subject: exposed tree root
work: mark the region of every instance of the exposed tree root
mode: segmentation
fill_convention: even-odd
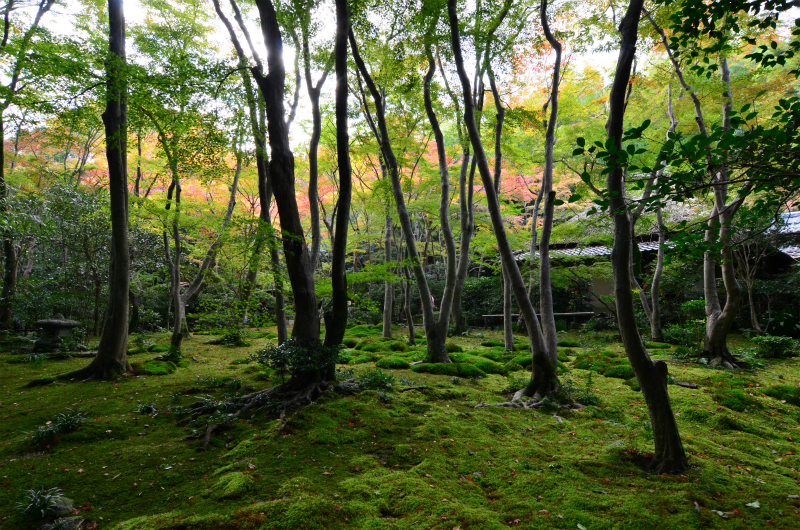
[[[216,412],[229,412],[228,420],[232,421],[251,411],[267,408],[277,412],[281,421],[275,432],[280,432],[285,426],[292,414],[287,414],[290,410],[295,413],[312,404],[334,386],[326,382],[318,382],[299,387],[290,381],[280,385],[241,396],[233,397],[224,402],[222,406],[206,401],[197,401],[187,407],[188,416],[178,421],[177,425],[181,426],[190,424],[202,416],[212,414]],[[202,446],[204,449],[210,444],[213,432],[225,424],[207,424]]]
[[[544,399],[536,400],[537,399],[519,400],[515,399],[509,402],[493,403],[481,403],[475,406],[475,408],[492,407],[505,407],[523,409],[534,409],[549,405],[552,405],[552,401]],[[562,410],[579,409],[584,407],[580,403],[572,402],[558,405],[558,409]]]

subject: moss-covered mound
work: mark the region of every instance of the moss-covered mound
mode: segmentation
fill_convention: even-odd
[[[486,373],[481,370],[476,366],[468,363],[424,363],[410,367],[412,370],[419,373],[424,373],[472,378],[473,377],[485,377]]]
[[[595,352],[585,353],[577,356],[573,363],[573,367],[582,369],[591,370],[607,377],[617,378],[626,380],[634,377],[633,371],[627,359],[607,350],[602,350]]]
[[[763,392],[768,396],[778,399],[797,406],[800,406],[800,388],[787,385],[778,385],[766,388]]]
[[[177,365],[171,361],[149,360],[142,363],[132,363],[131,365],[135,374],[138,375],[154,375],[156,376],[172,374],[177,369]]]
[[[405,359],[397,357],[385,357],[376,361],[376,367],[380,368],[389,369],[409,369],[409,362]]]

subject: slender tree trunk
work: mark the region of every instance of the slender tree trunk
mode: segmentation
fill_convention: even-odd
[[[503,298],[503,320],[504,342],[506,351],[514,351],[513,320],[513,294],[510,281],[507,273],[504,267],[501,267],[501,275]]]
[[[272,188],[279,214],[285,260],[294,300],[295,318],[292,337],[310,343],[319,342],[320,323],[314,284],[313,270],[310,265],[310,257],[296,199],[294,171],[294,159],[289,142],[288,130],[284,110],[285,68],[283,60],[283,42],[275,10],[271,0],[257,0],[256,5],[259,11],[262,31],[267,51],[268,73],[266,77],[258,67],[252,70],[265,103],[268,135],[271,155],[269,172]],[[332,374],[332,367],[320,367],[312,371],[293,374],[292,386],[304,386],[320,382]]]
[[[393,283],[387,279],[384,283],[384,299],[382,329],[382,337],[389,338],[392,336],[392,315],[394,300],[394,290]],[[391,216],[387,214],[385,219],[384,240],[384,261],[387,275],[389,271],[388,266],[392,259],[391,254],[392,247],[391,234],[393,229]]]
[[[437,323],[439,336],[443,339],[447,337],[457,280],[456,247],[449,218],[450,190],[450,181],[444,137],[433,107],[431,92],[431,82],[436,69],[436,64],[429,41],[426,45],[426,54],[428,59],[429,67],[424,79],[424,102],[427,115],[433,131],[436,144],[441,185],[439,211],[440,231],[440,242],[443,237],[446,250],[445,284]],[[425,39],[430,39],[433,29],[431,27]],[[430,238],[430,224],[428,230],[428,238]]]
[[[4,261],[2,293],[0,295],[0,329],[8,330],[12,328],[12,312],[13,302],[16,292],[17,262],[17,255],[11,231],[6,229],[3,234],[3,255]],[[5,177],[5,150],[0,148],[0,214],[4,215],[9,211],[10,193]],[[0,111],[0,139],[4,138],[4,126],[3,113]]]
[[[173,330],[171,338],[171,347],[176,350],[180,350],[183,337],[183,327],[185,316],[185,304],[181,296],[180,287],[180,258],[182,251],[182,246],[180,241],[179,224],[181,193],[181,186],[175,174],[173,182],[175,185],[175,206],[172,223],[172,237],[174,245],[171,268],[171,295],[173,299],[174,309],[174,313]]]
[[[704,255],[704,287],[706,295],[706,326],[703,350],[706,357],[710,360],[712,365],[733,368],[738,365],[727,347],[727,338],[741,304],[742,290],[735,276],[732,246],[730,238],[733,217],[742,200],[727,204],[728,181],[728,169],[724,165],[718,172],[717,183],[714,187],[716,217],[712,215],[705,236],[706,243],[710,248],[714,242],[721,242],[724,246],[719,256],[723,282],[727,294],[724,308],[720,305],[716,282],[716,268],[717,260],[711,250]],[[725,100],[722,111],[723,130],[727,131],[731,129],[730,117],[732,110],[732,98],[727,60],[724,56],[720,65],[722,81],[725,87]]]
[[[610,209],[614,223],[614,244],[611,257],[614,279],[614,289],[619,329],[625,349],[647,404],[654,434],[655,450],[651,465],[657,472],[675,473],[683,471],[688,465],[669,398],[667,387],[667,364],[660,360],[654,361],[649,357],[636,325],[633,296],[631,288],[631,225],[624,193],[623,167],[613,160],[605,183],[611,200]],[[629,82],[635,53],[639,21],[643,6],[643,0],[631,0],[619,27],[621,38],[619,56],[609,98],[609,117],[606,127],[608,140],[613,141],[618,150],[622,149],[625,92]]]
[[[659,229],[659,246],[657,256],[656,265],[651,285],[651,315],[650,319],[651,331],[651,336],[653,341],[663,342],[663,337],[661,321],[660,288],[660,283],[664,267],[666,240],[666,233],[664,229],[663,218],[661,208],[658,208],[656,212]]]
[[[135,181],[134,186],[133,193],[135,197],[139,197],[140,193],[140,184],[142,176],[141,158],[142,156],[142,147],[141,134],[137,132],[137,164]]]
[[[102,117],[105,126],[106,150],[109,172],[109,190],[112,231],[109,282],[109,297],[96,357],[87,368],[79,372],[80,376],[95,379],[115,378],[130,369],[127,359],[130,259],[128,232],[127,134],[127,85],[125,75],[126,54],[125,49],[125,24],[122,0],[109,0],[109,52],[106,65],[107,75],[107,105]]]
[[[448,12],[453,51],[460,81],[463,88],[465,111],[465,122],[476,159],[478,169],[486,192],[489,212],[502,261],[506,270],[521,312],[529,323],[537,324],[527,326],[533,354],[532,381],[526,388],[524,394],[540,397],[554,392],[558,387],[555,362],[548,356],[533,305],[527,295],[525,284],[515,260],[505,228],[497,194],[495,190],[487,159],[475,120],[474,104],[470,95],[471,91],[469,78],[464,67],[459,31],[456,0],[448,0]]]
[[[385,107],[381,96],[359,54],[355,38],[351,29],[349,34],[351,51],[356,64],[370,91],[376,110],[382,154],[390,175],[393,193],[403,236],[407,246],[412,269],[414,273],[422,303],[423,313],[423,324],[427,340],[427,354],[426,361],[431,362],[450,362],[445,347],[446,336],[441,335],[438,324],[434,316],[430,293],[426,277],[420,262],[409,215],[405,205],[404,194],[401,185],[396,158],[392,149],[385,119]]]
[[[333,245],[331,278],[332,284],[332,296],[331,311],[325,316],[326,330],[325,344],[331,346],[340,344],[345,334],[348,315],[348,299],[345,263],[347,255],[347,240],[350,217],[352,190],[352,174],[349,151],[348,112],[347,48],[348,44],[349,14],[347,0],[336,0],[336,31],[335,54],[336,88],[335,102],[337,157],[339,180],[339,196],[337,206],[335,237]],[[317,232],[320,225],[317,219]]]

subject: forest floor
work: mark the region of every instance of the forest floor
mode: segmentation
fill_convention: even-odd
[[[478,380],[420,373],[407,369],[386,369],[394,378],[393,387],[342,397],[332,392],[293,416],[278,433],[278,420],[259,411],[216,432],[206,451],[200,439],[185,440],[195,430],[202,434],[208,416],[185,428],[175,425],[181,408],[201,398],[213,400],[280,382],[280,377],[246,358],[263,347],[274,333],[251,329],[248,347],[231,347],[206,344],[213,336],[197,334],[185,341],[183,366],[166,375],[135,375],[116,382],[52,382],[35,387],[28,384],[76,369],[90,362],[86,358],[48,359],[36,367],[12,351],[0,355],[0,530],[37,529],[46,521],[22,517],[14,507],[26,489],[60,487],[87,529],[437,529],[554,528],[590,530],[608,528],[800,528],[799,410],[800,360],[772,361],[753,371],[722,371],[673,357],[674,347],[651,349],[653,355],[667,360],[675,380],[696,383],[699,388],[668,387],[691,468],[679,476],[655,476],[645,469],[653,443],[647,413],[619,344],[605,333],[561,333],[561,376],[578,396],[588,391],[598,402],[579,411],[553,411],[474,406],[480,403],[505,401],[528,377],[498,345],[499,333],[449,339],[466,353],[452,355],[492,373]],[[395,341],[380,340],[377,328],[358,325],[347,332],[352,365],[342,366],[344,378],[372,371],[386,357],[398,364],[423,358],[422,347],[404,349],[406,330],[395,330]],[[89,415],[77,430],[36,446],[29,433],[76,406]],[[130,359],[140,371],[157,354],[139,349]],[[733,337],[734,347],[750,347],[742,337]],[[150,336],[161,345],[169,341],[165,333]],[[400,392],[405,387],[422,385],[428,390]],[[516,352],[518,363],[529,353]]]

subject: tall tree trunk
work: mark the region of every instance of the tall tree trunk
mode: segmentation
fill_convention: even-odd
[[[170,270],[171,272],[171,283],[170,288],[174,306],[174,314],[173,329],[171,337],[171,347],[176,350],[180,350],[183,337],[183,327],[185,316],[185,305],[181,296],[180,287],[180,258],[182,251],[182,246],[180,241],[179,222],[181,199],[181,186],[176,173],[174,172],[173,182],[175,186],[175,206],[172,223],[172,236],[174,248]]]
[[[717,260],[714,252],[710,250],[704,255],[704,286],[706,302],[706,326],[703,350],[706,357],[710,360],[712,365],[732,368],[738,365],[727,347],[727,337],[740,306],[742,298],[742,289],[735,276],[732,246],[730,238],[733,217],[742,200],[728,204],[728,168],[724,165],[718,173],[714,190],[716,216],[712,215],[705,234],[706,244],[710,247],[717,242],[723,245],[719,261],[724,286],[727,294],[724,308],[720,304],[716,281],[716,270]],[[728,131],[731,127],[730,118],[732,110],[732,97],[730,85],[730,76],[726,57],[723,57],[720,66],[722,80],[725,87],[725,101],[722,108],[723,130]]]
[[[142,151],[142,147],[141,134],[137,132],[137,162],[135,182],[134,184],[133,193],[135,197],[139,197],[140,193],[140,184],[142,176],[142,168],[141,163]]]
[[[659,245],[657,254],[656,265],[651,285],[651,315],[650,320],[652,340],[660,342],[664,340],[662,331],[661,316],[660,291],[660,283],[663,272],[665,255],[666,241],[666,232],[664,228],[663,219],[661,208],[658,208],[656,212],[659,229]]]
[[[402,233],[406,243],[412,267],[420,294],[423,311],[423,325],[427,339],[427,352],[426,361],[431,362],[450,362],[445,347],[446,336],[441,335],[438,324],[434,316],[430,292],[425,274],[420,262],[409,215],[405,205],[404,194],[401,185],[397,161],[391,145],[385,118],[385,108],[383,100],[366,67],[359,53],[352,28],[349,33],[351,52],[356,64],[369,89],[376,108],[376,113],[379,130],[380,145],[383,158],[388,168]]]
[[[87,378],[98,379],[115,378],[130,369],[127,359],[130,259],[128,232],[127,134],[127,86],[125,72],[126,59],[125,44],[125,23],[122,0],[109,0],[109,52],[106,65],[107,75],[107,100],[106,109],[102,116],[105,128],[106,150],[109,172],[109,188],[111,223],[111,253],[109,279],[109,297],[96,357],[90,365],[79,373]]]
[[[471,96],[470,82],[464,67],[459,31],[456,0],[448,0],[448,12],[453,51],[460,81],[463,88],[465,112],[465,123],[476,159],[477,166],[486,192],[489,212],[502,261],[506,269],[515,296],[520,307],[520,312],[529,323],[537,323],[527,327],[531,343],[533,359],[531,383],[514,397],[529,395],[540,397],[556,391],[559,385],[556,370],[556,361],[548,355],[535,311],[526,291],[524,281],[515,260],[505,228],[497,194],[495,190],[487,159],[476,123],[474,106]]]
[[[474,163],[470,164],[470,153],[469,146],[465,145],[462,149],[462,161],[459,182],[460,230],[459,253],[453,297],[453,305],[452,310],[455,335],[460,335],[468,331],[468,323],[463,314],[462,305],[462,296],[465,283],[468,276],[470,259],[470,244],[474,229],[472,199],[474,171],[468,171],[470,165],[474,168]],[[469,174],[469,181],[466,180]]]
[[[440,240],[444,237],[444,245],[446,249],[446,261],[445,284],[437,323],[439,336],[444,340],[447,336],[457,280],[456,247],[449,219],[450,189],[450,181],[444,137],[433,107],[431,92],[431,82],[436,69],[436,65],[429,40],[426,46],[426,54],[428,59],[429,67],[424,79],[424,103],[427,115],[433,131],[436,144],[441,185],[439,211],[440,231]],[[430,39],[433,30],[432,26],[425,38]],[[428,239],[430,236],[430,224],[428,230]]]
[[[606,183],[611,203],[610,208],[614,224],[614,244],[611,257],[614,280],[614,290],[619,329],[625,349],[647,404],[654,434],[655,450],[651,466],[659,473],[675,473],[683,471],[688,465],[669,398],[667,387],[667,364],[662,360],[653,361],[649,356],[636,325],[633,296],[631,288],[631,228],[624,188],[623,167],[616,160],[612,160]],[[643,0],[631,0],[619,27],[621,38],[619,56],[609,98],[609,116],[606,126],[608,140],[613,142],[618,150],[622,149],[625,92],[629,82],[635,54],[639,20],[642,12]]]
[[[285,260],[294,300],[295,321],[291,337],[310,343],[319,341],[320,323],[314,284],[313,270],[310,266],[310,257],[296,199],[294,171],[294,159],[290,145],[284,109],[285,69],[283,58],[283,42],[274,6],[271,0],[255,0],[259,12],[262,31],[267,52],[268,76],[258,66],[252,69],[266,107],[267,129],[271,155],[269,172],[272,188],[279,214]],[[292,385],[303,386],[321,381],[333,372],[331,367],[321,367],[307,372],[293,374]]]
[[[237,54],[248,106],[251,130],[256,148],[256,160],[258,175],[259,203],[260,204],[259,225],[256,242],[241,298],[243,307],[246,308],[256,281],[262,253],[265,243],[268,247],[273,273],[276,306],[275,315],[279,345],[287,339],[287,332],[283,292],[283,279],[280,270],[280,260],[278,250],[272,232],[270,211],[272,194],[269,173],[264,124],[266,119],[263,105],[259,105],[249,77],[245,71],[248,61],[234,28],[222,10],[218,0],[213,0],[216,12],[226,27]],[[232,1],[236,21],[249,40],[249,35],[236,2]],[[260,75],[261,60],[254,54],[254,58],[259,67],[251,72],[253,76]]]
[[[504,346],[507,351],[514,351],[513,318],[513,294],[510,281],[504,267],[501,267],[501,278],[503,297],[503,324]]]
[[[382,337],[387,338],[391,338],[392,328],[392,313],[394,301],[394,289],[392,281],[388,279],[384,281],[384,295],[382,329]],[[384,261],[387,275],[389,272],[389,264],[391,261],[392,240],[391,236],[393,229],[391,216],[387,214],[385,219],[384,238]]]
[[[337,157],[339,178],[339,195],[337,206],[336,226],[332,257],[332,297],[331,310],[325,317],[326,329],[325,344],[331,346],[340,344],[345,334],[348,315],[348,299],[345,263],[347,255],[347,239],[350,217],[352,190],[352,174],[349,151],[348,112],[347,49],[348,44],[349,14],[347,0],[336,0],[336,32],[335,55],[336,89],[335,102]],[[317,219],[317,233],[319,228],[319,223]]]

